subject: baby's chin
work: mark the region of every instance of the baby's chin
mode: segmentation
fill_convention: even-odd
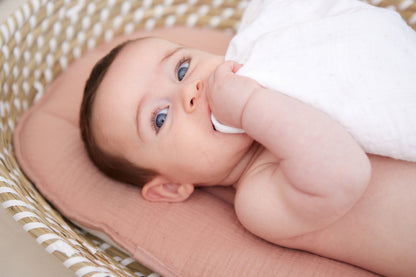
[[[220,146],[228,149],[223,151],[229,152],[227,151],[234,151],[237,156],[249,150],[251,146],[255,141],[249,136],[245,133],[228,133],[216,132],[219,138],[222,142]]]

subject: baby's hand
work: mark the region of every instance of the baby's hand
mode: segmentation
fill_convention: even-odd
[[[209,78],[207,91],[208,101],[212,112],[219,121],[223,123],[237,128],[241,128],[241,116],[247,101],[255,90],[261,86],[258,83],[252,79],[234,74],[243,66],[233,61],[227,61],[220,65],[219,65]]]

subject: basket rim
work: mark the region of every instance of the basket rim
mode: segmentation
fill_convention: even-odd
[[[137,29],[150,29],[162,26],[200,26],[234,32],[238,27],[239,19],[249,0],[152,0],[136,1],[108,0],[75,1],[65,0],[50,1],[44,0],[27,0],[0,24],[0,62],[3,66],[0,71],[0,202],[5,210],[40,244],[47,249],[56,249],[50,252],[79,276],[134,276],[134,272],[124,267],[108,254],[91,242],[99,238],[89,237],[69,222],[47,202],[21,170],[14,156],[12,141],[12,135],[21,115],[42,97],[45,89],[57,76],[84,53],[99,44],[109,40],[118,35],[132,32]],[[366,1],[383,7],[395,7],[407,21],[410,26],[416,30],[416,1],[390,0]],[[121,17],[127,18],[132,22],[128,22]]]

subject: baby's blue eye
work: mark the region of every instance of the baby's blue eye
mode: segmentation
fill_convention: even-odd
[[[163,125],[166,119],[168,112],[168,108],[164,108],[166,109],[163,109],[157,113],[154,119],[154,125],[157,132]]]
[[[186,74],[188,70],[190,63],[189,65],[189,61],[185,61],[179,64],[181,65],[178,66],[177,73],[177,77],[179,81],[182,81]]]

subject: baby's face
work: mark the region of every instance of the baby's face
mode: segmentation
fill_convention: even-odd
[[[118,55],[109,69],[98,91],[93,110],[92,127],[100,147],[109,152],[123,157],[138,166],[154,170],[176,182],[186,182],[196,184],[218,184],[240,160],[253,142],[246,134],[225,134],[215,131],[210,120],[210,110],[206,92],[209,76],[222,61],[224,57],[187,48],[162,39],[148,38],[128,44]]]

